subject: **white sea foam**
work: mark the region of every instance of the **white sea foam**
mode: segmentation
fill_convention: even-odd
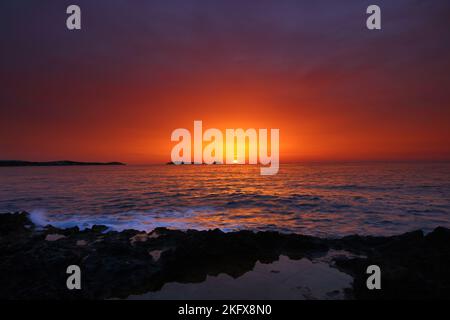
[[[36,227],[43,227],[51,223],[49,221],[47,218],[47,215],[45,210],[43,209],[35,209],[30,212],[30,219]]]
[[[63,229],[68,228],[77,227],[82,230],[91,228],[95,225],[102,225],[108,228],[106,231],[121,231],[129,229],[148,232],[156,228],[161,227],[180,230],[186,230],[191,229],[202,230],[213,229],[217,227],[213,225],[203,226],[192,223],[191,217],[199,214],[199,210],[203,212],[211,212],[211,208],[200,207],[196,209],[191,208],[178,211],[170,211],[163,213],[152,210],[146,211],[129,211],[121,214],[101,215],[60,214],[49,214],[45,209],[35,209],[30,212],[30,219],[37,227],[41,228],[50,225],[54,227]]]

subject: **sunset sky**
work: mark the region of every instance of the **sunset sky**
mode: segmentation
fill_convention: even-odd
[[[383,160],[450,159],[450,0],[347,1],[183,0],[146,1],[90,0],[54,1],[0,1],[0,35],[2,43],[0,66],[0,159],[42,160],[121,161],[129,163],[152,163],[169,161],[172,144],[170,136],[173,129],[185,127],[193,131],[193,120],[202,120],[204,128],[280,128],[280,162],[303,160]],[[66,6],[77,3],[82,9],[82,31],[68,31],[65,26]],[[366,7],[377,3],[382,9],[382,31],[366,30]]]

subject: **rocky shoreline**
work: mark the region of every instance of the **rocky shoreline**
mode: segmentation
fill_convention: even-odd
[[[224,273],[236,278],[253,269],[256,262],[269,263],[276,261],[280,255],[286,255],[291,259],[312,258],[327,254],[331,250],[344,250],[359,256],[333,258],[332,266],[354,277],[353,288],[347,294],[349,299],[450,299],[450,230],[440,227],[425,236],[421,230],[390,237],[349,236],[338,239],[324,239],[303,235],[245,231],[226,233],[219,230],[203,231],[181,231],[158,228],[149,233],[127,230],[121,232],[109,231],[103,226],[96,226],[82,231],[77,228],[59,229],[49,226],[39,229],[31,222],[27,213],[0,213],[0,299],[100,299],[121,298],[158,290],[167,282],[195,283],[204,281],[207,275],[216,275]],[[73,264],[82,267],[82,290],[68,290],[66,286],[66,267]],[[366,267],[373,264],[380,266],[382,273],[382,290],[367,290],[366,285]]]

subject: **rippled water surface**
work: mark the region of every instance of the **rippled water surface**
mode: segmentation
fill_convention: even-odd
[[[0,168],[0,212],[25,210],[31,212],[35,221],[42,224],[50,223],[60,227],[77,225],[83,227],[99,224],[104,224],[116,229],[133,228],[143,230],[150,230],[159,226],[183,229],[204,229],[219,228],[225,231],[242,229],[263,230],[274,230],[332,237],[355,233],[385,235],[420,229],[428,231],[439,225],[450,227],[450,163],[347,163],[343,164],[284,164],[276,176],[260,176],[258,166],[235,165],[189,166],[156,165],[140,166],[64,167],[30,167]]]

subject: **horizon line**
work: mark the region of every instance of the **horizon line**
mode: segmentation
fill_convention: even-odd
[[[280,164],[287,164],[310,163],[364,163],[387,162],[399,163],[400,162],[410,162],[408,163],[419,162],[427,163],[434,162],[450,162],[450,159],[444,158],[446,159],[391,159],[388,158],[384,159],[311,159],[280,161]],[[14,161],[23,162],[34,162],[38,163],[53,162],[71,162],[90,163],[94,162],[103,163],[110,163],[119,162],[128,165],[151,165],[166,164],[172,161],[152,161],[148,162],[134,161],[129,162],[117,160],[70,160],[66,159],[62,160],[29,160],[7,159],[0,159],[0,162]],[[252,165],[248,163],[238,164],[218,163],[217,165]],[[197,165],[199,164],[191,163],[191,165]],[[259,163],[253,165],[260,165]]]

